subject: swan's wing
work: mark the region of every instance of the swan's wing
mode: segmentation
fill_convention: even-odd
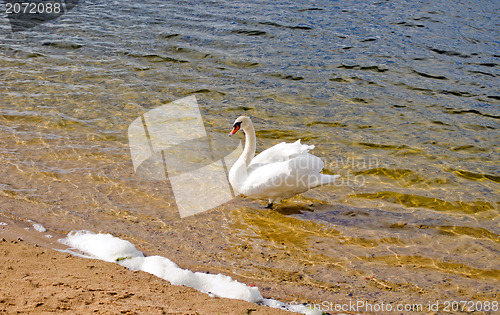
[[[310,150],[314,149],[314,145],[309,145],[301,144],[300,139],[293,143],[288,143],[284,142],[277,144],[272,147],[265,150],[253,158],[248,168],[253,168],[260,167],[264,165],[273,163],[286,161],[291,159],[301,154],[307,153]]]
[[[242,193],[248,196],[260,198],[267,198],[271,196],[278,196],[282,195],[281,191],[285,189],[287,183],[286,179],[290,172],[289,161],[285,161],[283,162],[279,162],[266,164],[254,169],[247,178],[242,189]]]
[[[308,153],[303,153],[289,160],[267,164],[254,169],[249,175],[245,183],[244,194],[249,195],[267,197],[272,196],[286,198],[305,191],[313,187],[331,182],[322,176],[328,176],[318,173],[324,168],[324,163],[320,158]]]

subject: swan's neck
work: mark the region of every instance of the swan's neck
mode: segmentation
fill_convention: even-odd
[[[241,156],[247,167],[248,167],[255,154],[256,148],[256,139],[255,130],[252,124],[245,131],[244,129],[245,135],[245,145],[244,150]]]

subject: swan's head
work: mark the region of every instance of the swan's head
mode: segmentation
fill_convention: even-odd
[[[239,116],[235,121],[233,125],[233,129],[232,130],[229,134],[229,136],[234,135],[237,131],[241,129],[246,130],[253,124],[248,116]]]

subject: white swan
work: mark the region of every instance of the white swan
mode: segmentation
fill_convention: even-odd
[[[318,173],[325,167],[323,161],[318,157],[308,153],[315,146],[301,144],[299,139],[293,143],[280,143],[262,152],[254,158],[256,147],[256,141],[255,130],[249,116],[240,116],[235,120],[230,136],[236,133],[239,129],[243,129],[245,136],[245,145],[243,153],[230,169],[229,180],[232,186],[237,192],[252,198],[261,199],[268,199],[269,203],[267,207],[271,208],[274,202],[291,197],[315,187],[332,183],[341,175],[326,175]]]

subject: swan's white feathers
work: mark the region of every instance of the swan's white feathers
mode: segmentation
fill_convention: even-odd
[[[320,158],[309,153],[315,147],[311,145],[300,144],[300,139],[293,143],[280,143],[262,152],[254,158],[255,150],[255,133],[250,118],[241,115],[236,121],[242,121],[241,125],[246,135],[245,149],[243,154],[234,164],[229,173],[229,180],[235,190],[249,197],[269,199],[270,203],[283,198],[288,198],[318,186],[333,183],[340,175],[325,175],[319,173],[324,167],[324,163]]]
[[[289,198],[297,194],[302,193],[314,187],[332,182],[336,178],[318,173],[325,167],[323,161],[319,158],[306,152],[289,159],[289,160],[265,164],[259,167],[249,171],[247,179],[241,189],[243,194],[257,198]]]
[[[314,145],[305,145],[300,143],[300,139],[293,143],[289,143],[283,142],[275,145],[265,150],[253,158],[249,166],[260,164],[260,165],[289,160],[290,159],[300,154],[310,152],[308,151],[314,149]]]

